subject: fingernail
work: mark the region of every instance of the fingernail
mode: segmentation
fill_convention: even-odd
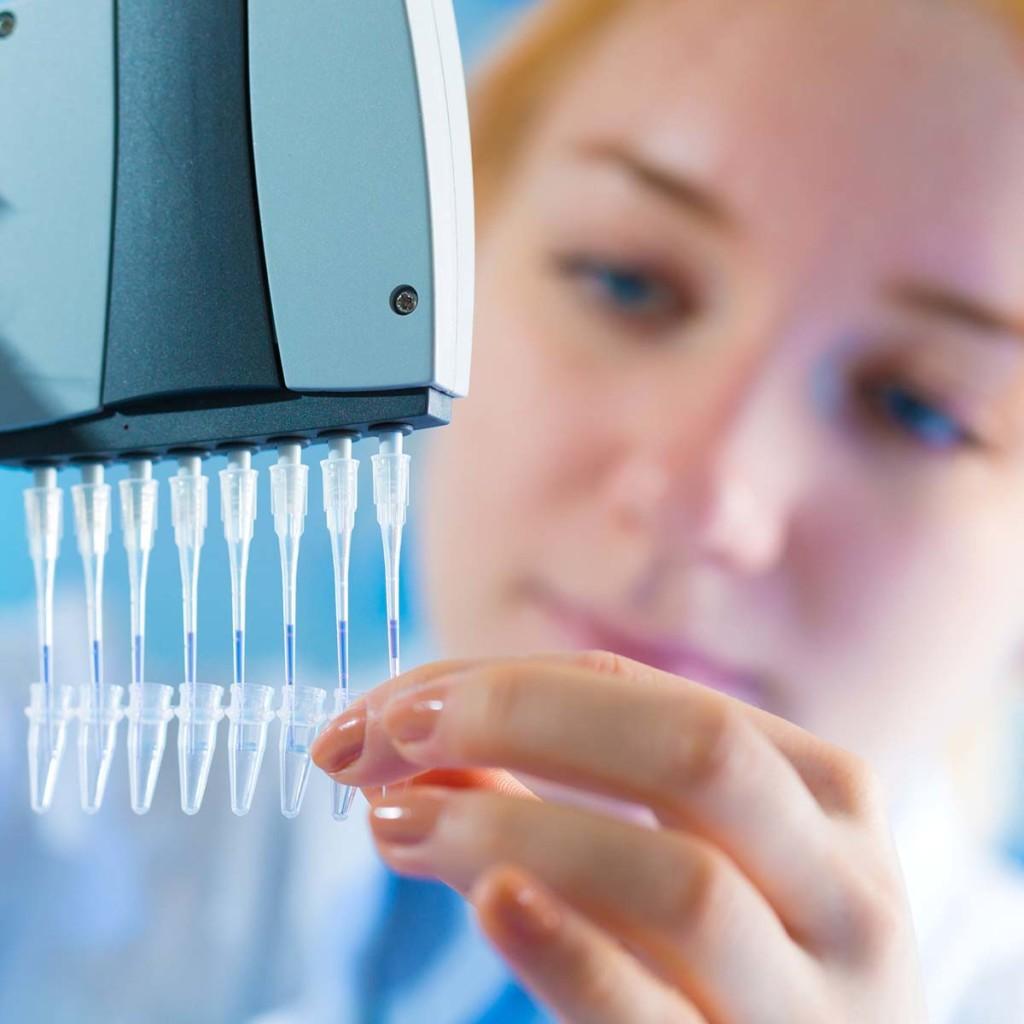
[[[445,705],[443,692],[439,690],[432,690],[428,693],[420,692],[396,699],[385,708],[381,720],[384,728],[391,738],[399,742],[409,743],[426,741],[434,732]]]
[[[526,945],[548,940],[558,931],[562,921],[562,915],[554,898],[544,890],[532,882],[519,881],[513,889],[504,892],[501,907],[502,918],[514,938]]]
[[[366,709],[364,704],[359,704],[350,708],[326,727],[324,731],[318,736],[311,748],[312,759],[316,765],[329,774],[338,772],[354,763],[362,752],[365,740],[366,720]]]
[[[443,798],[421,792],[410,791],[397,798],[393,798],[374,806],[371,812],[371,825],[376,838],[384,843],[400,845],[413,845],[424,841],[433,831],[445,802]]]

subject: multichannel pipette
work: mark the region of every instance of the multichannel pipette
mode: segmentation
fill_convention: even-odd
[[[14,313],[3,324],[4,373],[0,374],[0,463],[36,471],[25,505],[38,586],[40,670],[28,706],[32,804],[40,811],[51,801],[69,716],[78,720],[83,803],[98,808],[116,737],[123,690],[102,677],[102,574],[111,514],[102,466],[129,464],[120,496],[132,602],[128,743],[133,808],[144,812],[152,799],[173,694],[148,680],[145,665],[146,566],[155,527],[151,462],[179,460],[169,489],[181,568],[185,673],[176,704],[182,807],[194,814],[203,797],[223,707],[223,686],[200,683],[196,669],[196,596],[208,490],[200,459],[228,457],[221,481],[233,587],[231,658],[219,679],[231,682],[229,762],[233,810],[243,814],[253,801],[270,715],[281,718],[282,809],[297,811],[309,768],[308,746],[323,713],[323,691],[302,687],[296,666],[295,567],[305,501],[305,472],[295,447],[341,437],[382,439],[372,475],[385,552],[390,672],[399,669],[398,565],[409,483],[403,433],[449,423],[454,399],[468,391],[473,314],[474,206],[468,115],[452,0],[356,4],[340,32],[338,4],[297,4],[282,34],[278,8],[265,0],[221,0],[224,15],[211,23],[204,4],[176,5],[177,31],[169,42],[160,4],[115,4],[105,45],[80,47],[54,22],[3,40],[3,49],[42,46],[57,59],[0,61],[0,94],[43,96],[43,102],[5,111],[23,145],[0,148],[4,198],[15,215],[5,218],[0,277]],[[285,682],[279,690],[248,680],[245,665],[245,568],[255,497],[250,455],[284,440],[273,496],[284,570]],[[59,528],[58,472],[69,465],[83,468],[75,493],[75,521],[87,580],[90,672],[73,679],[75,691],[54,684],[52,658],[52,578]],[[326,506],[335,550],[338,668],[334,707],[341,709],[348,694],[347,548],[355,497],[355,466],[347,440],[332,444],[336,494]],[[64,160],[66,106],[45,99],[60,94],[86,102],[90,128],[75,141],[76,188],[38,169]],[[153,124],[172,159],[153,160]],[[352,794],[338,789],[333,809],[343,817]],[[376,117],[381,95],[387,95],[388,118]]]
[[[324,509],[332,547],[337,635],[338,684],[335,693],[333,715],[340,715],[347,708],[350,698],[349,611],[349,577],[351,542],[358,502],[358,461],[352,457],[353,441],[351,435],[330,438],[328,458],[322,461]],[[354,788],[334,782],[331,811],[337,820],[344,820],[350,811],[355,793]]]
[[[80,721],[79,742],[79,770],[82,808],[89,813],[96,813],[102,804],[116,740],[117,725],[123,713],[121,705],[124,687],[106,684],[103,675],[103,599],[104,567],[111,529],[111,488],[104,480],[104,469],[101,463],[86,463],[81,468],[82,481],[71,488],[74,507],[77,539],[84,572],[89,652],[89,683],[80,687],[78,704]]]
[[[302,443],[286,440],[278,446],[278,463],[270,468],[272,512],[279,543],[281,567],[285,678],[279,715],[281,722],[280,751],[280,793],[282,814],[292,818],[299,812],[308,779],[310,764],[310,747],[323,721],[323,708],[327,693],[322,688],[296,687],[296,632],[297,578],[299,551],[308,505],[308,467],[301,462]]]
[[[177,474],[171,478],[172,517],[180,564],[183,616],[184,681],[179,690],[179,702],[176,712],[179,719],[178,747],[181,806],[186,814],[197,814],[204,796],[215,749],[217,726],[224,713],[222,706],[223,687],[197,682],[197,610],[200,558],[207,520],[207,479],[202,473],[202,458],[195,453],[179,456]]]
[[[34,469],[32,486],[26,490],[24,496],[27,532],[35,579],[39,657],[39,681],[30,687],[30,702],[26,710],[29,721],[29,775],[31,808],[39,814],[50,807],[66,743],[66,733],[74,692],[69,686],[57,688],[53,679],[53,611],[55,570],[62,530],[63,508],[63,492],[57,485],[56,469],[45,467]]]
[[[157,521],[158,484],[153,478],[152,459],[135,459],[128,463],[128,476],[119,482],[123,540],[128,562],[130,597],[130,645],[131,681],[129,689],[127,746],[129,759],[129,778],[132,810],[142,815],[150,809],[165,750],[168,723],[173,716],[171,705],[173,690],[172,686],[145,682],[145,647],[146,599],[149,559],[154,543]]]
[[[227,714],[229,721],[229,773],[232,811],[237,815],[246,815],[251,807],[265,752],[268,727],[274,716],[271,706],[273,691],[271,687],[247,684],[245,671],[246,588],[250,545],[254,534],[258,473],[252,467],[252,451],[246,447],[228,451],[228,466],[220,472],[221,512],[229,558],[232,612],[232,683]]]

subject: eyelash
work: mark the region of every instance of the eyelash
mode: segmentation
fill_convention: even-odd
[[[651,322],[662,323],[692,313],[696,305],[696,297],[691,291],[683,290],[671,283],[664,277],[643,267],[579,255],[555,256],[556,266],[560,273],[587,288],[613,315],[640,325],[650,326]]]
[[[912,386],[895,379],[883,379],[865,383],[859,388],[860,397],[870,413],[884,426],[896,432],[909,441],[930,451],[944,453],[982,447],[983,441],[954,415],[944,408],[941,402],[931,399]]]

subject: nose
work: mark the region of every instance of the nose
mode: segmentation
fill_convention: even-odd
[[[611,483],[612,504],[621,528],[657,535],[657,548],[670,558],[709,563],[739,574],[767,573],[782,560],[790,533],[798,486],[798,473],[807,424],[796,424],[798,399],[782,374],[763,365],[744,382],[710,382],[692,402],[676,400],[666,408],[656,428],[652,422],[636,437],[631,456],[622,461]]]

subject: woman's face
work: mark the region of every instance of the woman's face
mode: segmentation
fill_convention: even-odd
[[[427,574],[441,638],[453,654],[478,654],[572,647],[606,647],[751,700],[830,739],[875,758],[930,740],[1013,668],[1024,634],[1024,65],[1008,28],[961,3],[823,0],[646,0],[632,4],[557,91],[481,234],[473,392],[432,452]]]

